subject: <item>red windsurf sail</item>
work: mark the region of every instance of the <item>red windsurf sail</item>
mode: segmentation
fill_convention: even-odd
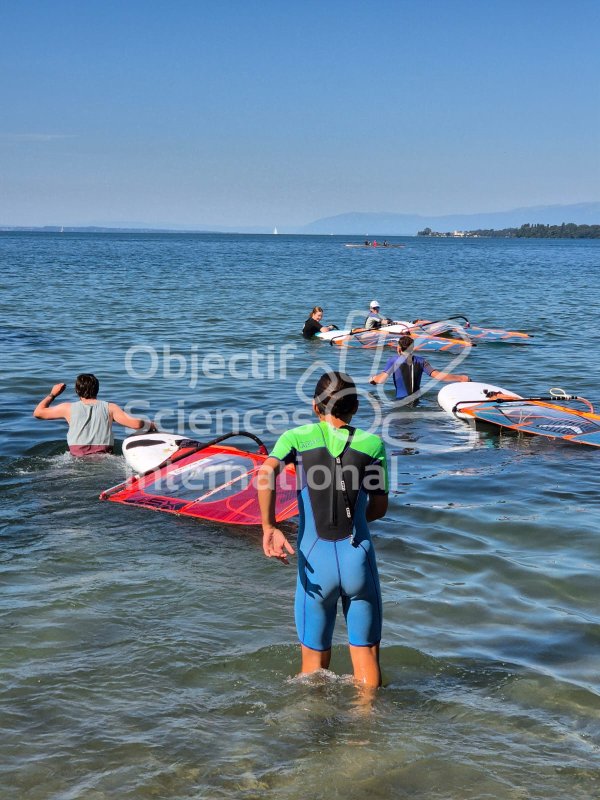
[[[223,445],[210,445],[200,448],[184,447],[164,464],[148,474],[132,478],[125,482],[102,493],[100,499],[222,523],[242,525],[259,525],[261,520],[256,484],[258,470],[268,456],[262,453],[251,453]],[[277,477],[276,517],[279,522],[298,514],[294,466],[287,466]]]

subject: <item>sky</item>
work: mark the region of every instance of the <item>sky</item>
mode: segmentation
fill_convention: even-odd
[[[202,227],[301,226],[319,218],[349,212],[383,212],[433,215],[498,211],[527,206],[600,201],[600,0],[345,0],[168,0],[22,0],[3,4],[0,35],[0,225],[124,225]]]

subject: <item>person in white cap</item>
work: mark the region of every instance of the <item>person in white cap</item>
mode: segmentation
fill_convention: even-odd
[[[368,330],[380,328],[383,325],[387,325],[392,324],[392,320],[380,314],[380,303],[376,300],[371,300],[369,314],[366,319],[364,327]]]

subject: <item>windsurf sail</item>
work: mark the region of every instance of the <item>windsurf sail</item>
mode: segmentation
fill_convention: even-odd
[[[415,330],[421,329],[431,335],[452,337],[454,336],[467,337],[472,340],[491,342],[525,343],[532,337],[529,333],[499,329],[486,328],[472,324],[464,315],[456,315],[446,319],[427,322],[421,322],[415,326]]]
[[[477,421],[520,432],[548,437],[591,446],[600,447],[600,415],[589,411],[582,411],[547,401],[556,398],[502,398],[502,399],[479,401],[462,401],[456,404],[454,411],[460,410],[463,416],[469,416]],[[587,402],[584,398],[564,395],[562,401],[577,400]]]
[[[384,329],[363,330],[346,333],[332,337],[329,341],[331,345],[346,347],[373,348],[385,346],[396,346],[401,333],[388,331]],[[416,333],[411,330],[407,332],[414,338],[414,351],[440,351],[452,353],[458,353],[473,345],[469,340],[444,338],[421,333]]]
[[[471,341],[463,339],[453,339],[413,332],[412,330],[410,334],[414,341],[414,350],[432,351],[453,353],[460,353],[474,345]]]
[[[399,335],[377,329],[365,330],[367,329],[359,329],[348,332],[344,332],[330,338],[329,341],[330,345],[345,347],[373,348],[385,346],[397,342]]]
[[[178,449],[156,468],[142,475],[133,477],[101,494],[99,499],[217,522],[240,525],[259,525],[261,520],[256,484],[257,472],[268,456],[266,448],[260,443],[260,452],[252,453],[222,444],[223,440],[235,436],[248,436],[260,442],[253,434],[241,432],[226,435],[206,444],[184,439]],[[295,469],[290,464],[277,476],[276,519],[282,521],[298,514]]]
[[[465,333],[470,339],[479,341],[492,342],[506,342],[516,344],[525,344],[532,336],[526,332],[503,330],[505,329],[494,329],[484,328],[474,325],[470,325],[465,331],[461,331],[461,336]]]

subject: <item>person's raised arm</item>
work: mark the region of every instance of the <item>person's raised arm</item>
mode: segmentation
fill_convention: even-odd
[[[294,550],[283,533],[277,527],[275,511],[276,503],[276,477],[283,467],[278,458],[268,457],[259,470],[257,478],[257,487],[263,532],[263,551],[268,558],[276,557],[284,563],[288,564],[288,554],[294,554]]]
[[[70,403],[66,402],[51,408],[50,406],[57,397],[65,391],[66,383],[57,383],[52,388],[51,392],[40,401],[32,413],[34,417],[40,419],[64,419],[69,420]]]

